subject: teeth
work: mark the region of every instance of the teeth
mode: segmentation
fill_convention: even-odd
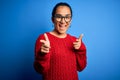
[[[60,27],[66,27],[64,25],[60,25]]]

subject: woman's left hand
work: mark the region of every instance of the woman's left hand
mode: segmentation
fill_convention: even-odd
[[[73,42],[73,45],[74,49],[78,50],[80,48],[81,44],[81,39],[82,41],[83,34],[81,34],[79,38],[75,40],[77,41]]]

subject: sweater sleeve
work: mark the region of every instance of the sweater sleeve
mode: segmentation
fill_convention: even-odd
[[[86,66],[87,62],[86,52],[86,48],[83,42],[81,42],[81,46],[80,46],[79,50],[76,50],[76,57],[77,65],[77,69],[78,71],[82,71]]]
[[[34,67],[36,71],[37,72],[41,74],[45,73],[49,68],[50,64],[50,50],[49,53],[44,53],[44,54],[40,52],[41,44],[40,40],[45,38],[44,37],[43,35],[40,35],[36,41],[35,48],[35,54]]]

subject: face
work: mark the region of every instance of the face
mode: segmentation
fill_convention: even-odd
[[[52,20],[54,24],[54,28],[55,26],[54,31],[55,31],[60,34],[65,34],[69,27],[71,22],[71,13],[69,7],[65,6],[59,6],[56,11],[55,16]]]

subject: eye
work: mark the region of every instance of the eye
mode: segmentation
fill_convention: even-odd
[[[66,16],[65,19],[71,19],[71,16]]]
[[[56,18],[61,18],[61,16],[56,16]]]
[[[64,17],[67,19],[72,18],[69,16]]]
[[[56,13],[55,18],[61,18],[62,16],[58,14],[57,15]]]

